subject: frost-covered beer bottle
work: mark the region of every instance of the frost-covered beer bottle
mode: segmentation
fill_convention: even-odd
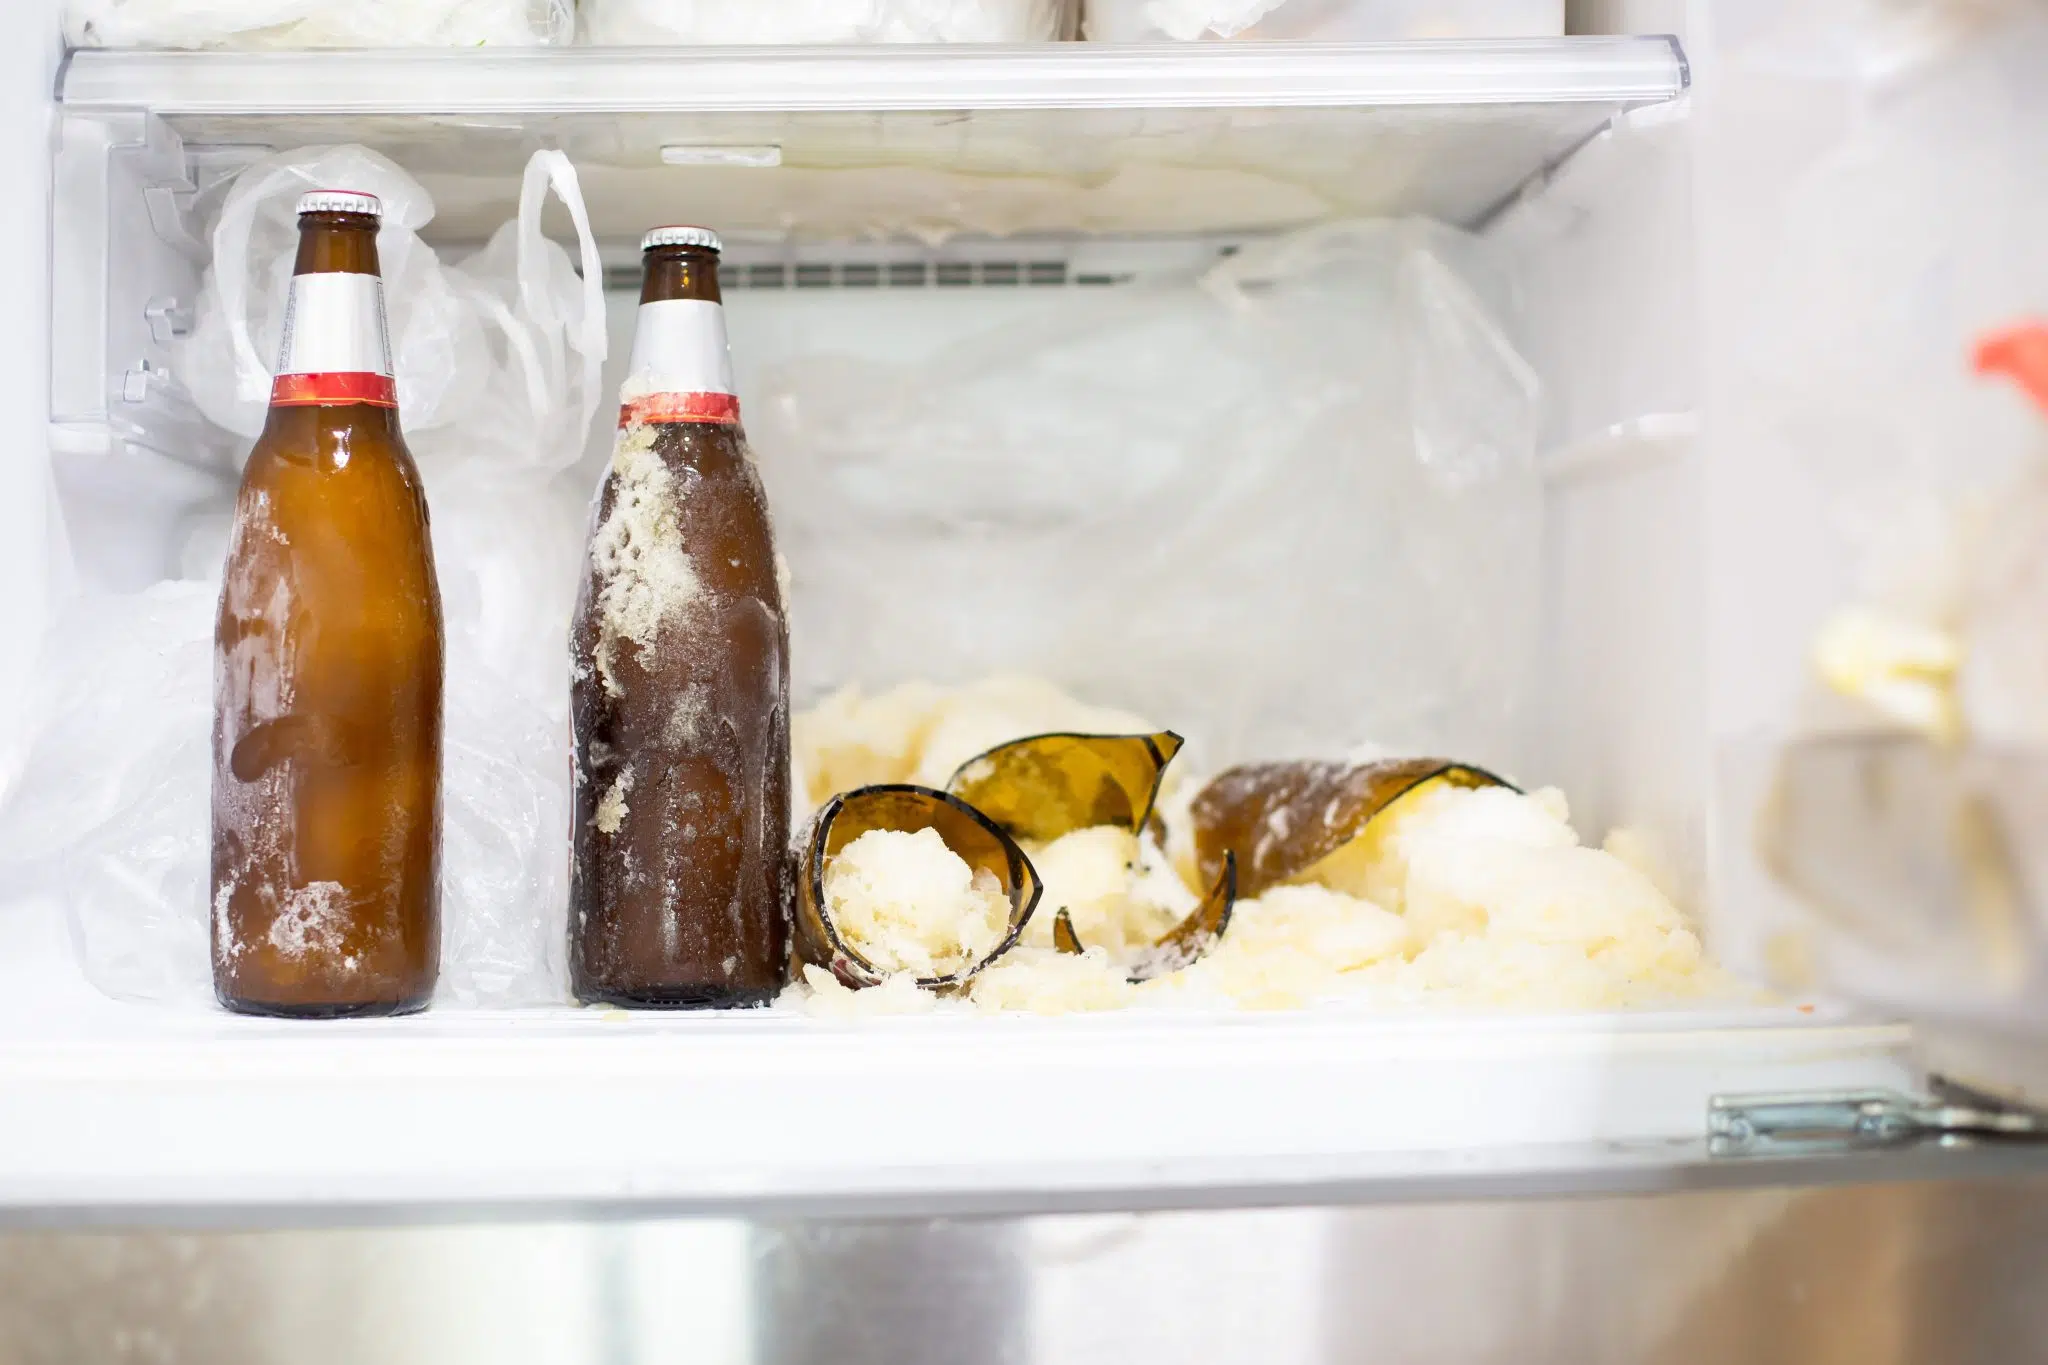
[[[405,1012],[428,1004],[438,968],[443,649],[442,614],[420,479],[400,432],[377,252],[379,202],[367,194],[327,192],[300,200],[300,239],[267,423],[246,464],[238,497],[216,628],[212,856],[213,963],[217,996],[231,1010],[319,1018]]]
[[[671,227],[645,237],[641,305],[614,454],[593,508],[586,572],[572,629],[573,845],[570,956],[573,991],[580,1000],[643,1007],[726,1007],[763,1003],[780,989],[786,968],[785,854],[790,832],[787,635],[767,506],[738,421],[718,278],[719,239],[702,228]]]

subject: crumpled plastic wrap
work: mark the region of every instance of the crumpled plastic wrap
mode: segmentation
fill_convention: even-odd
[[[1367,740],[1401,751],[1475,753],[1512,771],[1528,752],[1523,728],[1540,602],[1543,497],[1534,460],[1539,402],[1536,382],[1472,281],[1488,278],[1471,238],[1422,221],[1341,224],[1246,247],[1203,279],[1071,291],[1038,308],[1022,297],[1003,323],[914,358],[815,353],[766,368],[753,382],[747,417],[792,573],[795,697],[802,706],[843,685],[1026,673],[1175,722],[1192,739],[1198,771],[1261,757],[1332,754]]]
[[[567,42],[573,31],[574,0],[69,0],[66,11],[66,37],[75,46],[133,48],[332,48],[520,46]]]
[[[1085,21],[1086,36],[1093,41],[1144,41],[1165,38],[1189,40],[1207,36],[1231,37],[1257,23],[1262,17],[1284,4],[1287,0],[1090,0]]]
[[[207,932],[212,639],[218,584],[166,580],[139,594],[81,598],[56,614],[60,625],[43,649],[34,702],[38,724],[27,758],[0,811],[0,886],[56,891],[65,901],[73,937],[90,978],[108,993],[131,998],[204,999],[209,989],[210,962]]]
[[[1000,42],[1050,41],[1065,36],[1070,0],[582,0],[583,38],[591,44],[624,46],[650,43],[733,44]]]
[[[441,1004],[514,1005],[562,999],[568,803],[566,642],[589,488],[563,470],[578,458],[597,403],[606,335],[594,242],[583,233],[587,291],[559,247],[539,236],[539,205],[551,186],[584,224],[580,192],[566,157],[543,151],[529,165],[520,215],[469,261],[444,267],[414,233],[434,212],[424,190],[390,162],[358,147],[290,152],[250,168],[230,195],[214,235],[216,257],[200,305],[201,325],[179,354],[178,371],[212,419],[248,438],[259,428],[270,376],[256,355],[270,352],[297,235],[288,229],[297,195],[314,183],[344,184],[380,194],[388,212],[380,243],[391,307],[402,418],[426,486],[446,627]],[[191,578],[163,580],[140,594],[86,596],[58,608],[40,668],[39,732],[0,813],[0,884],[45,888],[63,899],[87,977],[112,996],[189,1003],[211,999],[208,922],[212,636],[230,509],[227,495],[193,530],[182,561]]]
[[[1563,35],[1565,6],[1561,0],[1088,0],[1085,34],[1090,40],[1119,42],[1232,38],[1259,40],[1379,41],[1409,39],[1492,38]]]

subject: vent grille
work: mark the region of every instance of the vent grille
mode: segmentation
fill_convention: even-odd
[[[1122,271],[1073,272],[1065,260],[993,260],[976,261],[876,261],[727,262],[721,272],[721,285],[725,290],[991,288],[1107,287],[1131,282],[1136,272]],[[605,271],[605,285],[610,290],[632,290],[640,285],[639,265],[612,266]]]
[[[956,238],[936,247],[898,240],[828,244],[727,241],[720,278],[726,291],[1039,289],[1115,287],[1141,280],[1195,278],[1240,246],[1241,239],[1216,237],[1096,238]],[[607,289],[629,291],[639,287],[639,256],[610,256],[606,276]]]

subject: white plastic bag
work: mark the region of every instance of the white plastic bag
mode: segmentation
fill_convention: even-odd
[[[434,208],[416,181],[362,148],[311,148],[252,166],[230,193],[215,233],[217,259],[201,297],[202,324],[178,355],[179,372],[212,418],[247,437],[260,429],[280,300],[296,247],[291,207],[312,184],[340,184],[379,193],[388,212],[379,242],[390,297],[402,421],[426,486],[446,627],[441,1003],[508,1005],[557,1000],[564,995],[567,793],[567,628],[577,581],[587,483],[571,473],[595,410],[606,343],[601,276],[572,166],[557,152],[538,153],[529,165],[518,217],[460,266],[444,266],[416,234]],[[59,606],[40,670],[39,729],[24,774],[0,811],[0,886],[44,887],[64,900],[87,977],[113,996],[192,1003],[211,999],[207,913],[212,631],[230,508],[225,500],[198,516],[181,562],[205,578],[163,581],[141,594],[85,596]],[[565,201],[582,237],[583,279],[539,229],[540,206],[550,187]]]
[[[224,201],[211,235],[213,258],[196,305],[194,332],[179,345],[173,366],[202,412],[221,427],[253,440],[263,428],[297,238],[296,202],[311,188],[345,188],[376,194],[384,205],[377,246],[389,309],[399,401],[408,442],[424,462],[445,447],[458,451],[489,448],[496,463],[558,469],[573,463],[598,402],[605,344],[601,269],[573,169],[560,152],[537,152],[525,171],[518,219],[503,226],[481,253],[457,266],[446,266],[418,237],[435,212],[426,190],[387,158],[360,146],[297,149],[257,162],[242,173]],[[581,246],[581,279],[562,249],[540,234],[539,211],[550,187],[569,205]]]
[[[73,46],[176,48],[356,48],[502,45],[525,46],[568,41],[572,31],[573,0],[68,0],[66,34]]]
[[[1541,491],[1534,459],[1538,408],[1536,382],[1466,278],[1476,248],[1463,234],[1419,222],[1373,222],[1313,231],[1241,251],[1200,284],[1193,278],[1071,292],[1048,303],[1018,292],[1008,322],[944,340],[929,353],[879,362],[850,328],[844,352],[822,349],[751,376],[749,423],[792,574],[791,609],[798,704],[851,681],[876,686],[915,676],[956,683],[1003,671],[1044,675],[1079,693],[1170,720],[1199,744],[1198,765],[1342,749],[1361,740],[1519,767],[1540,596]]]
[[[582,0],[584,39],[591,44],[624,46],[649,43],[742,44],[978,42],[1050,41],[1064,36],[1069,0]]]
[[[218,585],[172,581],[137,594],[73,599],[51,614],[58,624],[41,654],[35,703],[36,732],[25,767],[0,815],[0,884],[11,892],[41,890],[61,896],[87,975],[107,993],[130,998],[205,1000],[211,991],[207,932],[212,628]]]

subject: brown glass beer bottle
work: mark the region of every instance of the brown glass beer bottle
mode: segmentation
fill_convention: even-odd
[[[572,987],[578,1000],[638,1007],[729,1007],[765,1003],[781,988],[787,967],[786,853],[790,832],[787,634],[767,505],[739,423],[718,280],[719,240],[707,229],[659,228],[644,239],[641,306],[614,456],[595,501],[585,577],[572,630],[573,852],[570,946]]]
[[[379,202],[369,195],[325,191],[300,200],[300,240],[267,424],[242,473],[216,628],[212,804],[212,944],[216,995],[230,1010],[312,1018],[401,1013],[427,1005],[438,970],[443,626],[424,495],[399,425],[377,250]]]

